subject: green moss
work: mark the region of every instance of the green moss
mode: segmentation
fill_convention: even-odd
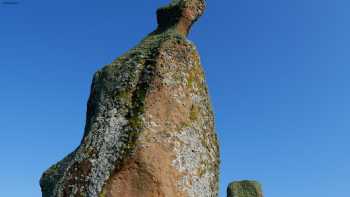
[[[124,104],[128,106],[132,105],[131,104],[131,97],[132,95],[130,91],[125,90],[123,91],[118,92],[116,96],[115,96],[117,100],[121,101]]]
[[[191,127],[191,123],[189,121],[185,121],[176,126],[176,130],[180,130],[179,131],[184,129],[185,128],[189,127],[190,125]]]
[[[84,150],[86,155],[89,157],[93,157],[94,156],[96,152],[94,148],[90,147],[89,147]]]
[[[202,82],[204,79],[204,74],[202,70],[200,64],[199,66],[199,62],[196,61],[193,69],[189,72],[187,80],[188,83],[187,84],[190,89],[195,85],[198,87],[202,87],[203,86]]]
[[[46,171],[46,174],[56,174],[59,170],[59,165],[57,164],[53,165]]]
[[[101,193],[100,192],[99,197],[106,197],[106,191],[103,189]]]
[[[199,171],[199,172],[198,176],[201,177],[206,173],[206,169],[202,169],[202,167]]]
[[[190,72],[189,74],[188,81],[188,88],[192,88],[193,84],[195,80],[195,73],[194,72]]]
[[[197,106],[193,105],[192,105],[190,113],[190,120],[193,121],[197,120],[199,114],[199,110]]]

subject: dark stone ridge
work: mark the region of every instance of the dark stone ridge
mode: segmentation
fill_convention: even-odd
[[[111,63],[95,73],[91,87],[91,91],[87,107],[86,122],[84,135],[80,145],[75,150],[44,173],[40,181],[43,197],[165,197],[212,197],[218,195],[219,155],[219,150],[216,133],[214,129],[214,118],[209,98],[204,74],[196,48],[186,37],[193,23],[203,14],[205,6],[204,0],[174,0],[171,4],[158,10],[157,15],[159,26],[156,30],[145,38],[135,47]]]
[[[238,181],[230,183],[227,189],[227,197],[263,197],[263,194],[261,186],[257,181],[252,181],[246,180],[242,181]]]

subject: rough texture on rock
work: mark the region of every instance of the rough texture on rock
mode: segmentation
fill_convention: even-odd
[[[204,0],[174,0],[171,4],[157,10],[158,28],[144,39],[134,48],[97,72],[94,76],[87,108],[87,115],[84,136],[78,148],[44,173],[40,181],[43,197],[149,197],[165,196],[170,197],[210,197],[218,195],[218,183],[219,151],[216,134],[214,130],[214,119],[208,95],[208,91],[199,57],[195,47],[186,37],[191,26],[203,13],[205,6]]]
[[[232,182],[233,183],[229,184],[227,191],[227,197],[263,197],[263,194],[260,183],[259,183],[256,181],[251,181],[246,180],[242,181]]]

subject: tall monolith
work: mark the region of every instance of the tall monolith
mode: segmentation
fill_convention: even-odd
[[[170,4],[157,10],[158,28],[141,41],[138,45],[97,72],[94,76],[91,88],[91,92],[87,106],[86,124],[83,138],[80,145],[71,153],[44,173],[40,181],[43,197],[177,197],[210,197],[218,195],[218,185],[219,149],[216,134],[214,130],[214,119],[204,75],[199,56],[195,47],[186,37],[193,23],[203,14],[205,7],[205,0],[173,0]]]
[[[243,181],[237,181],[230,183],[227,189],[227,197],[263,197],[263,193],[262,191],[261,184],[260,183],[256,181],[245,180]]]

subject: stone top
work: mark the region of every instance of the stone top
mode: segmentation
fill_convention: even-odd
[[[244,180],[242,181],[237,181],[230,183],[227,189],[227,197],[263,197],[263,194],[260,182],[248,180]]]
[[[191,27],[198,19],[204,12],[206,5],[205,0],[173,0],[170,4],[164,7],[159,8],[157,11],[157,15],[158,27],[157,31],[165,31],[172,28],[179,32],[181,34],[185,36],[189,33]]]

